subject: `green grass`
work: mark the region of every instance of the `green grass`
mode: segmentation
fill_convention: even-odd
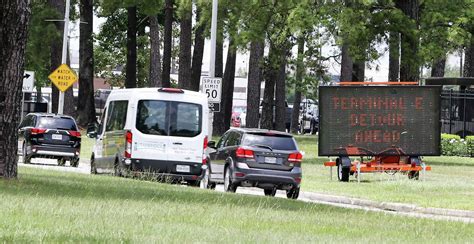
[[[230,242],[272,243],[277,242],[295,243],[302,242],[369,242],[398,243],[402,242],[467,243],[474,239],[474,225],[456,222],[431,220],[397,216],[359,210],[353,210],[276,198],[230,194],[164,184],[105,176],[85,175],[20,167],[19,180],[0,181],[0,192],[2,196],[0,203],[0,242],[149,242],[219,242],[223,243]]]
[[[336,167],[333,168],[333,180],[330,180],[329,173],[329,168],[322,165],[329,158],[317,156],[317,136],[296,136],[300,149],[305,152],[303,164],[303,173],[302,190],[306,191],[317,192],[354,197],[386,202],[412,203],[420,206],[469,210],[474,210],[474,158],[458,157],[424,157],[425,162],[432,167],[432,171],[428,171],[425,178],[419,181],[409,180],[407,176],[402,174],[390,175],[384,173],[368,174],[362,174],[361,183],[357,183],[355,177],[351,176],[351,182],[347,183],[337,182]]]

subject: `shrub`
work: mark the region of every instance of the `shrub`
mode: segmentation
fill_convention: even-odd
[[[461,139],[460,136],[456,135],[448,134],[442,134],[441,137],[441,141],[442,155],[449,156],[470,156],[470,151],[468,146],[467,139]],[[474,148],[474,137],[473,137],[469,140],[471,141],[471,144]]]
[[[474,136],[468,136],[466,137],[467,147],[468,153],[470,157],[473,157],[474,155]]]

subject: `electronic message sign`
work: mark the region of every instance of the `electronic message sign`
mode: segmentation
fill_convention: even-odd
[[[440,155],[440,86],[326,86],[319,89],[320,128],[319,141],[319,156],[343,156],[404,155],[417,156]]]

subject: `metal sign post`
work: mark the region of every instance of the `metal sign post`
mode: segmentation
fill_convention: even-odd
[[[69,25],[70,5],[70,0],[66,0],[65,12],[64,21],[64,25],[62,49],[62,59],[61,63],[64,64],[66,63],[67,48],[67,44]],[[58,110],[58,114],[63,114],[64,106],[64,91],[60,91],[59,93]]]
[[[217,24],[218,4],[218,0],[213,0],[212,10],[211,27],[211,44],[210,57],[209,76],[214,78],[215,74],[215,62],[216,48],[217,28]],[[208,135],[210,140],[212,139],[213,129],[213,112],[209,112],[209,130]]]
[[[24,106],[24,102],[25,92],[33,92],[34,90],[34,72],[32,71],[25,71],[24,74],[23,78],[22,93],[21,115],[22,119],[23,118]]]

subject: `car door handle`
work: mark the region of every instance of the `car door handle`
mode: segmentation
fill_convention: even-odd
[[[173,145],[183,145],[183,143],[179,142],[174,142]]]

